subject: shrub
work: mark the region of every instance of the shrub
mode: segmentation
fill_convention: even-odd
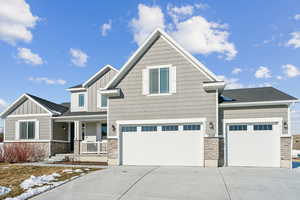
[[[39,161],[43,159],[45,155],[45,151],[40,147],[36,145],[25,143],[11,143],[9,144],[5,144],[0,152],[0,161],[5,162],[13,163],[24,162],[32,162]]]
[[[3,137],[4,137],[3,133],[0,133],[0,143],[4,142],[3,141]]]

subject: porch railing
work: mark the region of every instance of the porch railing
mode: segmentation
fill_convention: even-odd
[[[103,154],[107,153],[107,141],[103,140],[105,141],[81,141],[80,146],[80,151],[83,155],[85,153],[92,154]]]

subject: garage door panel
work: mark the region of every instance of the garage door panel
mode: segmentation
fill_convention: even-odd
[[[193,166],[203,166],[203,135],[199,132],[182,132],[166,132],[144,133],[140,132],[130,133],[123,133],[122,140],[122,157],[124,165],[170,165]]]
[[[232,131],[228,131],[227,137],[227,141],[228,165],[231,166],[245,166],[268,167],[280,167],[280,136],[278,132],[278,126],[275,124],[272,131],[255,131],[251,128],[246,131],[240,131],[236,132]]]

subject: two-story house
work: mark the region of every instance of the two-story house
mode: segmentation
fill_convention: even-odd
[[[48,156],[60,153],[72,153],[80,160],[97,160],[106,161],[111,165],[169,165],[192,166],[252,166],[275,167],[291,167],[290,107],[299,100],[272,87],[226,90],[224,82],[219,80],[217,76],[178,44],[162,30],[156,29],[129,59],[119,71],[108,65],[82,84],[69,88],[71,103],[57,104],[29,94],[24,94],[3,112],[1,116],[5,119],[5,144],[13,142],[25,142],[44,147]]]

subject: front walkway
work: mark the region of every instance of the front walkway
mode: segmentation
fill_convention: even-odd
[[[231,199],[235,200],[242,199],[247,200],[260,199],[265,200],[269,199],[276,200],[286,199],[293,200],[299,199],[300,193],[300,169],[260,168],[211,168],[189,167],[127,167],[112,167],[87,175],[46,193],[39,195],[34,199],[50,200],[54,199],[77,200],[85,199],[92,200],[120,200],[181,200],[185,199],[194,200],[204,199],[215,200]]]

